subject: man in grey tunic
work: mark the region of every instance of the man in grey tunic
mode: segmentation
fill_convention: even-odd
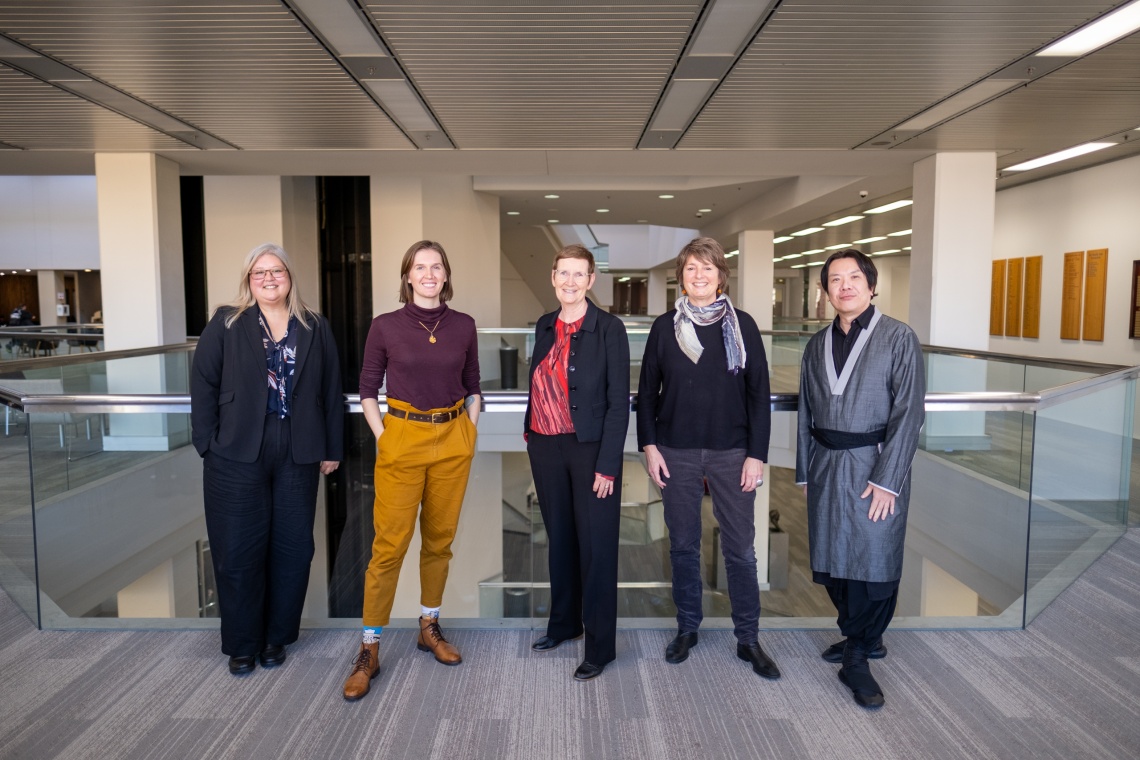
[[[894,614],[902,568],[904,539],[910,492],[910,470],[924,418],[925,378],[921,345],[910,327],[881,313],[871,305],[878,273],[870,257],[852,248],[833,253],[821,269],[821,283],[837,313],[835,321],[810,339],[802,361],[799,402],[796,480],[806,491],[813,580],[825,586],[837,610],[839,627],[846,640],[828,648],[822,655],[828,661],[843,662],[838,675],[861,707],[878,708],[885,702],[882,691],[870,672],[868,659],[885,657],[882,635]]]

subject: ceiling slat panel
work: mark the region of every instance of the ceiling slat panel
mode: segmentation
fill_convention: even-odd
[[[129,0],[40,0],[0,4],[0,31],[244,149],[275,150],[304,149],[389,149],[414,147],[393,124],[278,0],[245,0],[239,3],[204,0],[183,0],[140,3]],[[52,147],[71,147],[63,141]]]
[[[1110,0],[989,0],[973,3],[806,0],[785,0],[683,138],[680,148],[851,148],[1104,12],[1116,4]]]
[[[60,145],[67,145],[69,149],[94,151],[163,150],[194,149],[188,144],[10,68],[0,64],[0,141],[29,150],[58,149]]]
[[[703,4],[692,0],[658,0],[654,2],[578,3],[520,0],[492,3],[452,2],[372,3],[366,6],[381,32],[457,145],[462,148],[633,148]]]

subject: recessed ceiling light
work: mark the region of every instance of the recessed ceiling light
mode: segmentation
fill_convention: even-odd
[[[1077,57],[1091,52],[1135,31],[1140,29],[1140,0],[1134,1],[1066,36],[1035,55],[1044,56]]]
[[[85,269],[84,272],[89,273],[93,271],[92,269]]]
[[[913,200],[908,199],[886,204],[873,209],[866,210],[864,214],[879,214],[900,208],[902,208],[913,204]]]
[[[676,196],[669,194],[662,194],[658,196],[661,199],[672,199]]]
[[[1026,171],[1097,151],[1105,148],[1114,147],[1117,143],[1098,142],[1096,143],[1089,143],[1064,150],[1035,159],[1008,167],[1001,171]]]
[[[807,235],[822,231],[825,228],[819,227],[811,227],[795,232],[789,234],[794,237],[798,237]]]
[[[698,213],[711,213],[713,209],[709,208],[701,208],[703,209],[698,209]]]
[[[513,216],[517,216],[521,213],[517,211],[509,211],[508,210],[507,215]]]
[[[627,276],[622,277],[618,278],[618,282],[627,282],[631,280],[631,277]]]
[[[547,222],[549,224],[558,224],[560,220],[556,219],[548,219]]]
[[[781,236],[774,239],[772,243],[777,244],[793,240],[794,238],[791,236]]]
[[[886,236],[874,236],[866,238],[853,241],[853,244],[858,245],[881,241],[886,239]]]
[[[610,209],[601,208],[596,210],[597,213],[608,213]]]
[[[27,273],[29,273],[33,270],[29,269],[25,269],[26,274]]]
[[[906,246],[901,250],[905,251],[909,251],[912,250],[912,247],[910,246]]]
[[[546,194],[543,198],[550,199],[556,199],[560,198],[560,196],[556,194]]]
[[[825,250],[838,250],[850,247],[851,243],[842,243],[830,246],[825,247]]]
[[[906,230],[902,230],[890,233],[888,233],[888,237],[892,237],[907,236],[912,234],[911,228]]]
[[[823,226],[828,227],[834,227],[860,220],[864,218],[862,215],[850,215],[831,221],[823,223]]]

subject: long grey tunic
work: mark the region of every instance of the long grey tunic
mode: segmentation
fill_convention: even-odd
[[[870,326],[858,338],[841,374],[836,375],[831,346],[831,324],[811,338],[802,361],[799,402],[796,481],[808,484],[809,538],[812,570],[839,578],[877,582],[895,581],[901,578],[904,540],[910,492],[910,470],[924,418],[925,378],[921,345],[910,327],[879,312]],[[886,428],[886,441],[880,445],[844,450],[830,450],[811,438],[811,427],[862,434]],[[894,515],[874,523],[868,517],[872,497],[859,498],[870,482],[897,495]]]

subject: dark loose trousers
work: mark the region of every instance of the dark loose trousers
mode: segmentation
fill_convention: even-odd
[[[898,597],[898,582],[888,583],[875,583],[837,578],[828,578],[824,584],[829,596],[837,610],[837,623],[843,636],[869,648],[882,637],[893,617]]]
[[[315,547],[313,533],[316,497],[319,480],[319,463],[298,465],[292,461],[289,420],[266,414],[261,449],[258,459],[251,463],[235,462],[207,450],[204,463],[204,491],[205,515],[221,614],[222,653],[231,656],[254,656],[268,645],[287,645],[296,641]]]
[[[742,492],[740,482],[746,453],[745,449],[683,449],[657,445],[670,474],[661,492],[666,524],[669,529],[673,595],[679,631],[697,631],[703,619],[703,586],[701,578],[701,506],[706,478],[712,499],[714,515],[720,526],[720,542],[725,564],[735,634],[739,643],[749,645],[757,643],[760,604],[755,547],[755,492]]]
[[[600,500],[592,490],[601,441],[579,442],[574,434],[547,436],[530,432],[527,447],[541,511],[548,536],[548,554],[551,591],[551,612],[546,635],[559,640],[574,638],[585,631],[584,661],[603,666],[616,658],[617,579],[621,484],[620,475],[615,479],[613,493]]]

